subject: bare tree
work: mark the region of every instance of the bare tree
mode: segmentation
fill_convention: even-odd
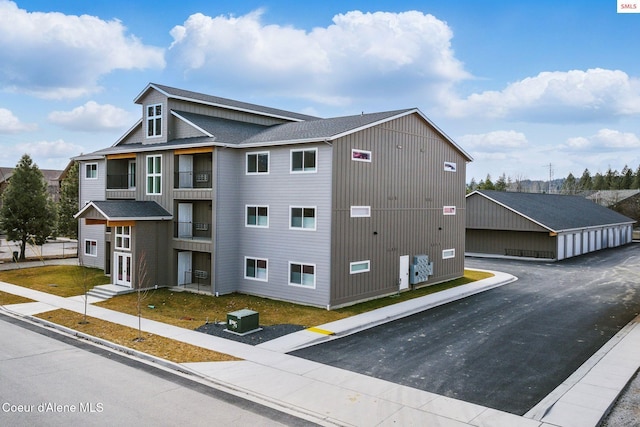
[[[77,283],[80,283],[83,289],[84,301],[84,308],[83,319],[78,324],[85,324],[89,323],[87,319],[88,299],[88,293],[92,287],[89,280],[87,268],[83,265],[83,261],[80,256],[78,259],[78,268],[75,273],[74,277]]]
[[[140,342],[146,339],[142,336],[141,323],[143,302],[148,298],[149,289],[147,286],[147,281],[148,277],[146,259],[146,254],[143,250],[139,256],[137,262],[136,275],[137,289],[136,308],[138,319],[138,337],[133,341]]]

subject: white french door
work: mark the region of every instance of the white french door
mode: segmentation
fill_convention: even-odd
[[[178,238],[193,238],[193,229],[192,225],[193,219],[193,203],[178,203]]]
[[[114,267],[112,272],[112,276],[114,279],[114,284],[128,287],[132,287],[132,257],[130,253],[114,252]]]
[[[188,251],[179,251],[178,254],[178,267],[177,269],[178,273],[177,282],[179,286],[188,284],[192,283],[192,252]]]
[[[178,160],[179,164],[178,166],[179,174],[179,188],[193,188],[193,155],[180,155]]]

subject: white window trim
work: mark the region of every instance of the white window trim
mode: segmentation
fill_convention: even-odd
[[[450,248],[452,249],[444,249],[442,252],[442,259],[450,259],[455,258],[455,248]]]
[[[354,161],[365,162],[369,162],[369,164],[372,160],[372,152],[367,150],[356,149],[352,149],[351,152],[351,160]],[[362,153],[367,153],[368,155],[368,159],[366,159],[354,158],[354,153],[357,153],[355,152]]]
[[[317,275],[317,269],[316,264],[312,263],[306,263],[293,261],[289,261],[287,275],[288,273],[288,285],[306,289],[316,289]],[[291,282],[291,269],[292,265],[300,265],[303,270],[305,266],[309,266],[313,267],[314,271],[313,278],[313,285],[311,286]]]
[[[164,117],[165,113],[164,111],[164,107],[162,103],[158,103],[156,104],[152,104],[146,105],[145,112],[147,129],[146,138],[158,138],[162,137],[162,128],[164,124]],[[155,115],[155,107],[161,106],[161,114],[159,115],[160,121],[160,126],[159,133],[156,134],[156,130],[155,121],[159,117]],[[149,135],[149,121],[153,121],[153,125],[154,133],[153,135]],[[153,108],[154,114],[153,116],[149,116],[148,111],[149,113],[149,108]]]
[[[369,206],[351,206],[350,211],[350,215],[352,218],[367,217],[371,217],[371,207]],[[357,213],[356,211],[360,210],[364,210],[365,208],[367,211],[366,213],[362,214]]]
[[[457,165],[455,162],[445,161],[443,167],[444,171],[449,172],[457,172]]]
[[[154,154],[152,155],[147,155],[145,159],[145,191],[146,195],[153,195],[158,196],[162,195],[163,177],[162,178],[163,160],[163,154]],[[160,158],[160,171],[159,173],[155,171],[152,173],[149,172],[149,158]],[[149,192],[149,177],[155,178],[160,176],[159,188],[159,192]],[[152,164],[155,165],[155,159]]]
[[[360,261],[350,262],[350,266],[349,268],[350,274],[358,274],[368,272],[370,271],[370,260],[362,260],[364,261]],[[360,269],[355,271],[354,272],[353,267],[360,264],[366,264],[366,269]]]
[[[310,231],[317,231],[318,215],[318,211],[316,206],[299,206],[289,206],[289,230]],[[292,226],[292,217],[293,219],[292,211],[294,208],[303,209],[303,214],[302,221],[303,227],[296,227]],[[304,227],[304,209],[314,209],[314,227],[310,228]]]
[[[119,226],[115,226],[114,233],[115,238],[114,239],[114,248],[118,250],[125,250],[130,251],[131,249],[132,226]],[[128,240],[128,246],[118,246],[118,237],[120,237],[123,244],[127,238]],[[124,229],[124,227],[128,227],[129,231],[129,234],[122,233],[118,233],[118,228]]]
[[[270,152],[268,151],[260,151],[256,152],[247,152],[245,156],[245,175],[269,175],[271,168],[270,163],[271,159]],[[255,155],[257,156],[263,154],[267,154],[267,172],[261,172],[257,171],[255,172],[249,172],[249,162],[248,160],[250,155]],[[256,159],[256,167],[258,167],[257,157]]]
[[[318,167],[318,148],[309,148],[307,149],[290,149],[290,174],[294,174],[317,173]],[[304,170],[304,152],[309,152],[307,151],[311,151],[315,152],[315,167],[311,170]],[[293,171],[293,154],[296,152],[303,152],[303,169],[298,171]]]
[[[98,249],[97,244],[97,240],[93,239],[85,239],[84,242],[84,255],[93,257],[97,257],[97,251]],[[87,243],[90,243],[88,242],[94,243],[96,244],[91,246],[94,247],[95,247],[95,254],[89,252],[88,254],[87,249]]]
[[[443,206],[443,215],[456,215],[456,206]]]
[[[269,260],[266,258],[260,258],[248,256],[244,256],[243,271],[243,275],[245,279],[250,280],[264,282],[268,282],[269,268]],[[264,278],[255,277],[247,276],[246,265],[248,260],[261,261],[265,261],[266,263],[266,277]],[[257,267],[256,265],[256,269],[257,271]]]
[[[98,163],[87,163],[85,164],[84,173],[84,178],[87,180],[97,180],[98,178]],[[87,176],[87,172],[89,171],[89,167],[92,167],[95,166],[95,177],[91,177]]]
[[[269,205],[245,205],[245,227],[256,228],[269,228]],[[267,210],[267,224],[265,225],[261,225],[255,224],[257,225],[249,224],[248,221],[248,209],[250,208],[256,208],[256,215],[257,213],[257,209],[260,208],[266,208]]]

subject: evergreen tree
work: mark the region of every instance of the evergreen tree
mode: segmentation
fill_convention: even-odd
[[[619,188],[623,190],[631,189],[633,184],[634,177],[633,176],[633,171],[626,165],[625,165],[621,173],[619,183]]]
[[[479,188],[486,190],[495,190],[495,187],[491,179],[491,178],[490,174],[487,174],[487,176],[485,180],[480,182],[482,186],[481,188],[479,183]]]
[[[587,191],[592,189],[593,184],[591,175],[588,169],[585,169],[578,183],[579,190],[582,191]]]
[[[634,189],[640,189],[640,166],[637,167],[633,182],[631,188]]]
[[[496,182],[495,185],[495,190],[500,191],[506,191],[508,186],[507,181],[506,175],[503,173]]]
[[[47,194],[47,186],[43,175],[38,166],[33,163],[29,155],[25,153],[18,163],[10,179],[7,187],[3,195],[3,205],[0,211],[0,225],[6,233],[9,240],[20,242],[20,250],[19,259],[24,261],[27,241],[33,241],[37,244],[43,244],[51,232],[55,221],[55,212]]]
[[[561,191],[562,194],[576,194],[578,185],[578,183],[572,173],[569,173],[569,174],[562,184]]]
[[[607,184],[603,175],[598,172],[595,176],[593,180],[592,190],[604,190],[608,189]]]
[[[609,167],[608,171],[604,177],[605,183],[605,190],[612,190],[619,189],[619,175],[617,170],[613,170]]]
[[[64,236],[74,239],[78,238],[78,220],[73,216],[77,213],[79,206],[79,197],[78,192],[79,188],[78,169],[78,163],[74,163],[70,168],[65,179],[61,185],[61,196],[58,205],[58,234]]]

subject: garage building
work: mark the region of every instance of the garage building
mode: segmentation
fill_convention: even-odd
[[[496,256],[519,257],[559,260],[607,248],[620,246],[631,242],[634,220],[579,196],[551,194],[525,193],[478,190],[467,195],[466,204],[466,256]]]

